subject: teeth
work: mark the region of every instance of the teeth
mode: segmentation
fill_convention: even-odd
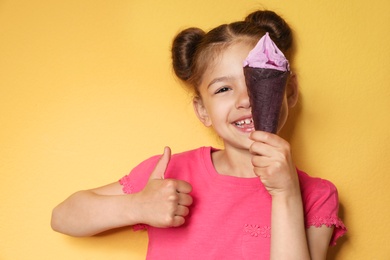
[[[238,126],[241,126],[245,124],[248,125],[252,124],[252,119],[244,119],[246,120],[241,120],[234,123]]]

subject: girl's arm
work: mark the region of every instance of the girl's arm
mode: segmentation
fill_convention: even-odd
[[[132,195],[123,195],[120,183],[114,183],[100,188],[89,190],[79,191],[73,194],[55,208],[52,213],[51,225],[53,229],[58,232],[73,236],[90,236],[111,229],[135,224],[138,222],[137,217],[137,207],[136,196]]]
[[[299,187],[297,193],[287,194],[279,194],[272,197],[271,235],[271,259],[295,259],[300,260],[311,259],[310,256],[305,232],[303,208]]]
[[[272,208],[271,245],[277,245],[275,246],[271,246],[271,259],[300,259],[325,260],[333,231],[333,229],[325,226],[319,227],[311,227],[305,230],[302,202],[300,194],[296,196],[282,197],[273,197]]]
[[[292,161],[291,153],[289,144],[284,140],[276,135],[260,131],[256,131],[251,134],[251,138],[255,141],[250,148],[251,153],[254,155],[252,161],[254,167],[254,171],[259,177],[272,198],[271,235],[271,259],[295,259],[299,260],[312,259],[326,259],[326,255],[332,230],[331,228],[323,227],[314,229],[312,228],[305,230],[304,213],[298,177],[295,166]]]
[[[107,230],[141,223],[157,227],[164,227],[179,226],[185,223],[185,217],[190,213],[188,208],[192,203],[192,198],[189,194],[192,189],[191,185],[185,181],[170,179],[164,179],[164,174],[170,159],[170,149],[166,148],[151,175],[146,185],[142,191],[132,194],[123,194],[122,187],[118,182],[94,189],[76,192],[56,207],[53,209],[51,224],[52,228],[56,231],[73,236],[90,236]]]
[[[309,249],[311,257],[311,259],[316,260],[325,260],[334,228],[332,227],[323,226],[318,228],[313,226],[306,230],[308,243],[309,245]]]

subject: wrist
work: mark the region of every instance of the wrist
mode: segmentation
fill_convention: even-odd
[[[272,202],[285,203],[290,203],[297,202],[302,203],[302,198],[301,193],[299,187],[298,189],[281,191],[273,193],[272,196]]]
[[[282,189],[275,189],[270,192],[271,195],[273,199],[278,198],[282,199],[301,198],[301,192],[300,188],[299,183],[295,184],[291,184],[286,187]]]
[[[123,208],[123,215],[124,221],[126,221],[127,225],[132,225],[139,224],[141,223],[143,218],[142,217],[140,205],[141,207],[142,203],[140,203],[139,194],[137,193],[133,193],[135,194],[126,194],[125,196]]]

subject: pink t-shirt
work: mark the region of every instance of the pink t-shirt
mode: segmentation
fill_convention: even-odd
[[[215,150],[210,147],[202,147],[197,149],[178,154],[173,154],[164,177],[183,180],[189,182],[193,188],[191,195],[194,201],[190,209],[190,215],[186,217],[186,223],[182,226],[174,228],[156,228],[149,226],[138,225],[134,228],[144,227],[148,230],[149,242],[147,255],[148,259],[257,259],[269,259],[270,252],[271,218],[271,197],[261,182],[259,178],[241,178],[218,174],[213,166],[210,154]],[[333,246],[337,239],[346,232],[346,228],[338,216],[338,195],[335,186],[329,181],[308,176],[305,172],[298,171],[304,207],[306,227],[314,226],[319,227],[323,225],[334,226],[334,230],[331,242]],[[122,178],[120,182],[123,186],[123,191],[128,194],[141,191],[146,184],[160,156],[154,156],[135,167],[130,174]]]

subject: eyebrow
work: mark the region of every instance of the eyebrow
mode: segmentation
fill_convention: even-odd
[[[208,88],[212,85],[219,82],[229,80],[231,80],[231,77],[227,76],[222,76],[224,77],[219,77],[214,79],[208,84],[207,88]]]

